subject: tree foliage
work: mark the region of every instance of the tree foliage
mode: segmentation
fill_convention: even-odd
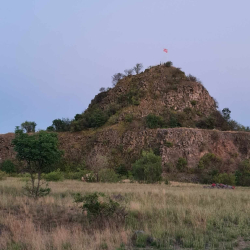
[[[27,132],[25,133],[35,132],[35,128],[37,124],[34,122],[28,121],[26,121],[21,124],[21,128],[25,130]]]
[[[15,137],[12,142],[14,146],[14,150],[17,152],[16,157],[19,160],[24,162],[25,166],[23,170],[29,173],[31,177],[31,187],[25,187],[29,194],[36,198],[48,192],[50,190],[41,188],[40,181],[41,181],[42,173],[50,172],[53,168],[53,164],[59,161],[63,153],[63,152],[58,149],[58,141],[57,134],[53,133],[49,133],[44,131],[31,135],[25,134],[18,126],[15,131]],[[35,183],[36,175],[37,177],[37,183]]]

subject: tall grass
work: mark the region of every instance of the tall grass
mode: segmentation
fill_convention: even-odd
[[[151,185],[131,183],[120,183],[114,184],[102,183],[84,183],[77,181],[50,182],[52,193],[48,196],[35,201],[22,195],[23,182],[15,178],[9,178],[0,182],[0,249],[12,250],[27,249],[43,250],[48,249],[71,249],[75,250],[90,249],[135,249],[131,240],[134,231],[141,230],[154,238],[156,247],[163,249],[240,249],[243,241],[245,248],[250,240],[250,233],[249,229],[250,223],[250,188],[238,188],[234,190],[219,190],[203,189],[201,185],[191,184],[182,184],[173,182],[169,185],[159,184]],[[125,225],[118,226],[109,224],[105,229],[101,229],[88,222],[84,214],[77,204],[73,202],[73,194],[79,192],[83,194],[93,192],[103,192],[108,195],[113,196],[119,194],[123,197],[122,202],[126,206],[128,213]],[[122,244],[127,247],[120,247]]]

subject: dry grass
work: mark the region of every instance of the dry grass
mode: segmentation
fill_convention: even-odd
[[[87,249],[134,249],[131,242],[131,235],[136,230],[143,230],[156,239],[157,245],[163,249],[247,249],[250,233],[249,229],[250,223],[250,188],[238,188],[234,190],[217,190],[203,189],[201,185],[194,184],[172,183],[167,186],[163,184],[148,185],[131,183],[105,184],[95,183],[84,183],[77,181],[67,181],[49,184],[53,192],[48,196],[35,201],[22,195],[23,182],[16,178],[9,178],[0,182],[0,249],[12,250],[31,249],[39,250],[52,249],[70,249],[74,250]],[[108,195],[121,194],[124,198],[124,202],[129,212],[125,225],[118,226],[110,225],[103,230],[88,223],[80,208],[73,201],[73,194],[78,192],[83,193],[96,192],[103,192]],[[126,248],[120,247],[123,242]]]

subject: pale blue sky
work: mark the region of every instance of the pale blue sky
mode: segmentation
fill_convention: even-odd
[[[170,60],[187,73],[191,73],[200,79],[213,97],[218,100],[220,108],[229,107],[232,112],[232,118],[245,125],[250,125],[250,111],[248,103],[250,90],[250,13],[250,0],[203,0],[70,0],[27,0],[23,1],[1,0],[0,15],[0,133],[12,132],[16,126],[27,120],[37,122],[37,129],[44,129],[51,124],[53,119],[65,117],[70,118],[86,109],[92,98],[97,94],[100,87],[111,87],[111,76],[140,62],[146,67]],[[168,48],[169,54],[164,53],[162,48]]]

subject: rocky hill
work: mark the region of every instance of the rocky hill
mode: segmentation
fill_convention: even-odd
[[[159,65],[146,70],[142,73],[125,77],[118,82],[115,87],[98,94],[92,101],[87,110],[82,114],[78,115],[73,123],[74,130],[82,130],[78,132],[66,132],[58,133],[61,148],[65,151],[64,163],[76,165],[85,161],[87,166],[96,168],[107,167],[116,167],[122,165],[129,169],[131,165],[140,155],[142,150],[151,150],[162,156],[162,164],[166,173],[174,173],[175,178],[197,180],[197,174],[193,170],[202,164],[209,164],[206,159],[209,158],[212,164],[216,165],[220,172],[234,172],[242,160],[249,158],[250,150],[250,133],[242,132],[220,131],[226,122],[216,108],[216,102],[200,82],[192,76],[187,76],[178,68]],[[15,154],[11,145],[14,134],[0,135],[0,160],[14,159]],[[179,158],[185,158],[189,175],[179,173],[176,169]],[[95,119],[102,122],[101,126],[94,128],[86,128],[86,124],[94,121],[92,115],[97,112]],[[161,120],[153,129],[147,124],[149,115],[153,115],[153,120],[157,118]],[[200,129],[203,125],[212,129]]]

